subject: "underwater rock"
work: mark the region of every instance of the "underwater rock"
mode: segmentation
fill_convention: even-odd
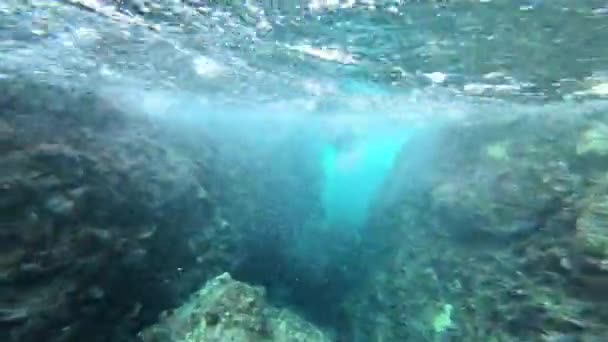
[[[135,335],[144,323],[166,308],[174,306],[201,283],[227,266],[234,243],[233,228],[220,226],[215,220],[217,207],[213,201],[217,193],[206,189],[213,181],[206,169],[212,164],[210,156],[196,149],[177,148],[149,122],[126,118],[119,108],[98,104],[103,101],[93,91],[69,89],[22,79],[17,82],[0,79],[0,93],[12,93],[12,97],[2,99],[5,111],[0,114],[0,215],[0,308],[8,308],[0,313],[0,341],[102,341],[122,339],[126,335]],[[188,240],[200,241],[205,250],[189,248]],[[7,311],[10,308],[27,308],[27,317],[20,311]],[[204,141],[205,136],[197,136],[197,142]]]
[[[595,340],[595,336],[607,336],[605,303],[608,284],[608,202],[605,169],[601,156],[608,154],[603,147],[605,125],[579,118],[575,119],[556,116],[549,118],[530,118],[506,121],[488,119],[479,124],[449,124],[437,134],[436,150],[427,151],[433,155],[432,163],[411,173],[403,173],[398,165],[394,175],[387,180],[385,192],[401,192],[400,199],[374,208],[367,239],[376,241],[382,250],[373,258],[377,277],[350,297],[349,310],[359,340],[429,340],[486,341]],[[449,320],[438,320],[442,303],[451,303],[455,314]],[[451,334],[438,334],[433,322],[451,321]],[[410,150],[405,150],[398,164],[408,165]],[[403,187],[404,179],[414,179]],[[424,178],[419,173],[432,176]]]
[[[581,212],[576,222],[576,235],[575,244],[577,256],[574,261],[575,268],[574,273],[575,279],[591,294],[604,298],[605,289],[608,283],[608,195],[603,191],[595,189],[596,193],[592,193],[589,197],[582,201],[582,207]],[[605,185],[598,187],[605,190]]]
[[[290,311],[274,307],[266,302],[264,288],[254,287],[232,279],[227,272],[211,280],[200,290],[192,295],[188,302],[161,318],[160,322],[143,330],[139,335],[142,342],[158,342],[163,341],[186,342],[228,341],[240,342],[261,341],[328,342],[332,340],[320,330]]]
[[[434,209],[446,229],[446,233],[458,238],[460,236],[466,237],[471,236],[481,240],[488,239],[513,239],[526,236],[534,233],[542,227],[548,215],[554,214],[553,210],[557,210],[549,196],[544,199],[539,196],[535,198],[535,202],[517,204],[525,199],[525,189],[513,188],[506,191],[497,189],[492,180],[488,181],[453,179],[455,180],[438,184],[431,192]]]
[[[445,222],[445,233],[475,239],[506,239],[527,237],[537,232],[557,217],[567,216],[567,210],[571,211],[583,177],[574,173],[571,166],[574,162],[573,141],[567,140],[558,144],[544,138],[545,133],[540,132],[565,129],[568,125],[543,127],[540,123],[533,122],[529,125],[539,125],[536,130],[516,121],[480,127],[474,126],[464,128],[458,125],[442,133],[445,137],[440,138],[454,151],[441,151],[434,160],[436,176],[431,189],[431,203],[440,223]],[[522,132],[509,135],[501,130],[514,125],[521,125]],[[461,135],[465,135],[458,143],[452,143]],[[573,131],[570,136],[575,137],[577,133]],[[559,224],[554,229],[561,229]],[[497,133],[493,137],[490,132]]]
[[[576,227],[577,244],[582,252],[600,258],[608,259],[608,194],[593,196],[587,200],[587,203],[577,220]]]

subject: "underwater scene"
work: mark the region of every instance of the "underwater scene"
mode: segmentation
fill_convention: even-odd
[[[608,342],[608,1],[598,0],[0,0],[0,342]]]

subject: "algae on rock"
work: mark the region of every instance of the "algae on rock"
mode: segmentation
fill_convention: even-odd
[[[0,341],[95,341],[120,340],[122,336],[134,334],[160,311],[175,305],[202,282],[228,267],[235,235],[231,227],[223,227],[216,192],[205,193],[210,184],[221,183],[205,171],[214,165],[214,155],[198,148],[192,153],[176,145],[175,139],[151,123],[128,115],[119,109],[109,106],[106,99],[85,87],[74,89],[26,78],[16,80],[0,78],[0,165],[0,312]],[[207,141],[205,136],[199,136],[199,141]]]
[[[442,306],[440,311],[434,316],[432,324],[433,324],[433,329],[436,334],[441,334],[453,325],[452,318],[451,319],[453,309],[452,305],[447,303]]]
[[[232,341],[239,342],[268,341],[293,342],[327,342],[332,341],[327,335],[317,328],[290,311],[273,307],[266,302],[264,289],[260,287],[254,287],[232,279],[228,273],[224,273],[208,282],[203,288],[191,296],[190,300],[182,306],[161,318],[160,322],[142,331],[139,335],[143,342],[159,342],[163,341],[190,342]]]
[[[577,240],[583,252],[603,258],[608,259],[608,194],[600,196],[593,196],[587,203],[577,221]]]
[[[401,172],[398,166],[394,176],[387,181],[386,189],[392,193],[400,191],[402,198],[375,209],[369,237],[378,239],[384,255],[377,256],[375,281],[352,296],[352,314],[360,341],[395,340],[431,340],[435,338],[463,341],[548,341],[555,337],[586,341],[600,341],[608,332],[604,323],[608,318],[604,305],[608,283],[608,197],[605,162],[596,156],[608,153],[604,146],[604,126],[556,114],[552,118],[530,117],[516,122],[445,126],[437,135],[439,150],[434,152],[432,162],[420,169],[433,177]],[[436,303],[450,303],[456,315],[448,315]],[[408,164],[407,152],[398,163]],[[402,178],[411,179],[404,188]],[[584,132],[594,126],[593,134]],[[450,329],[442,329],[449,322]]]
[[[486,147],[486,152],[487,156],[498,161],[504,161],[508,159],[509,158],[508,151],[508,146],[506,143],[502,142],[497,142]]]

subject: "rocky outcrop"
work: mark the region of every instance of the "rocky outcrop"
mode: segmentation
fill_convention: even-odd
[[[189,156],[187,150],[174,148],[154,124],[143,120],[130,118],[91,91],[70,89],[24,80],[19,83],[4,81],[0,86],[0,165],[0,339],[4,341],[81,341],[126,340],[144,324],[154,321],[160,311],[177,304],[206,279],[218,273],[229,263],[232,245],[231,225],[220,215],[212,194],[208,192],[212,157],[204,148]]]
[[[261,341],[328,342],[332,340],[314,326],[288,310],[275,308],[266,302],[264,289],[260,287],[253,287],[241,282],[233,280],[227,272],[207,282],[204,287],[197,292],[181,307],[165,312],[160,322],[143,330],[139,335],[143,342],[161,342],[165,341],[188,342],[231,341],[238,342]]]
[[[401,195],[393,202],[378,206],[368,234],[381,248],[374,257],[379,269],[364,290],[354,295],[350,302],[357,338],[362,341],[399,340],[524,341],[556,341],[566,339],[598,342],[608,336],[605,307],[607,278],[606,186],[604,150],[604,114],[592,113],[584,117],[560,116],[526,116],[514,119],[486,118],[479,122],[446,125],[436,136],[428,163],[409,174],[398,166],[386,189],[395,193],[395,187],[401,187]],[[401,163],[408,165],[408,151],[404,151]],[[408,146],[413,152],[417,147],[414,141]],[[412,180],[404,185],[404,177]]]

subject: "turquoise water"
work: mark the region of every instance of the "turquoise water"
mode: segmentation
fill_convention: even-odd
[[[322,195],[322,200],[326,221],[333,229],[350,229],[357,230],[364,226],[368,216],[369,206],[382,183],[391,170],[395,159],[410,135],[408,130],[390,127],[386,124],[373,124],[367,123],[364,130],[360,130],[347,143],[344,148],[335,144],[327,144],[323,147],[322,160],[322,167],[324,179]],[[371,83],[352,80],[345,80],[339,85],[345,93],[376,96],[387,96],[391,94],[383,88]],[[373,113],[368,116],[373,117]]]
[[[325,146],[322,157],[324,178],[322,201],[327,221],[329,225],[338,229],[342,227],[348,229],[359,229],[365,224],[368,214],[368,208],[381,184],[391,170],[395,159],[408,137],[407,132],[378,132],[361,138],[345,149],[341,150],[332,145]]]

